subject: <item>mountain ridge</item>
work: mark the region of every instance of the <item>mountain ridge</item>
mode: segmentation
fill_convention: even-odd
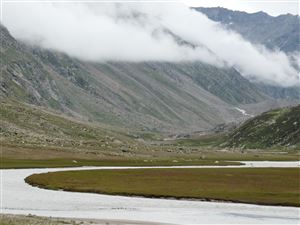
[[[220,123],[246,119],[245,116],[235,109],[236,105],[260,102],[269,98],[254,85],[232,68],[226,68],[222,69],[201,63],[177,63],[149,62],[139,63],[117,62],[94,63],[81,61],[58,52],[46,50],[33,46],[29,46],[14,39],[9,33],[7,29],[1,26],[1,31],[3,38],[3,44],[1,48],[1,56],[3,60],[1,82],[1,96],[5,98],[13,98],[19,101],[47,107],[82,119],[106,123],[116,126],[128,127],[140,130],[162,131],[187,130],[194,130],[209,129]]]
[[[212,20],[220,23],[228,29],[241,35],[243,38],[256,45],[261,45],[271,50],[275,51],[279,50],[285,52],[290,59],[293,66],[299,73],[300,40],[299,36],[300,32],[300,17],[297,15],[286,14],[273,17],[264,12],[248,13],[240,11],[235,11],[224,8],[218,7],[207,8],[203,7],[193,8],[197,11],[202,13]],[[276,99],[300,99],[300,86],[282,87],[274,85],[268,85],[260,82],[252,81],[263,93]]]
[[[210,19],[214,21],[219,22],[226,26],[229,29],[235,31],[240,34],[246,39],[255,44],[261,44],[271,49],[275,49],[277,48],[283,51],[288,53],[296,51],[300,51],[300,42],[299,38],[300,26],[300,17],[297,15],[288,14],[276,16],[276,17],[271,16],[264,12],[248,13],[240,11],[235,11],[220,7],[213,7],[209,8],[203,7],[196,7],[195,10],[200,12],[206,15]]]

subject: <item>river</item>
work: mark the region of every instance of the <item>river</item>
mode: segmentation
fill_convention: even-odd
[[[24,182],[24,178],[32,174],[66,170],[99,169],[134,169],[142,167],[83,167],[79,168],[32,169],[13,169],[1,170],[1,212],[12,214],[30,214],[42,216],[82,218],[109,219],[128,220],[181,224],[299,224],[300,218],[300,208],[294,207],[266,206],[262,206],[247,204],[216,202],[207,202],[187,200],[153,199],[134,197],[113,196],[96,194],[55,191],[42,189],[28,185]],[[245,166],[225,166],[226,168],[247,167],[299,167],[299,162],[245,162]],[[173,168],[208,168],[211,166],[189,166],[187,167],[170,167]],[[225,167],[218,166],[219,170]],[[158,167],[146,167],[150,169]]]

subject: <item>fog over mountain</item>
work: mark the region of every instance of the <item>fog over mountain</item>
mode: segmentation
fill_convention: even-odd
[[[36,3],[5,4],[3,10],[3,23],[17,39],[49,49],[61,51],[82,60],[99,62],[108,61],[127,61],[131,62],[154,61],[179,62],[186,61],[199,61],[220,67],[234,67],[245,77],[264,82],[268,84],[284,86],[300,86],[299,72],[292,66],[288,56],[284,52],[277,50],[270,50],[261,45],[254,45],[242,38],[239,34],[228,30],[220,24],[209,19],[204,15],[182,4],[139,4],[135,3],[117,4],[96,4],[68,3],[64,4]]]
[[[300,17],[296,15],[288,14],[284,14],[277,16],[271,16],[266,13],[262,11],[257,12],[253,13],[248,13],[241,11],[235,11],[224,8],[219,7],[211,8],[206,8],[200,7],[194,9],[205,14],[210,19],[217,22],[221,23],[229,29],[241,34],[244,38],[252,43],[261,44],[270,49],[278,49],[291,55],[298,55],[297,58],[300,59],[299,55],[300,47],[300,40],[299,36],[300,32]]]

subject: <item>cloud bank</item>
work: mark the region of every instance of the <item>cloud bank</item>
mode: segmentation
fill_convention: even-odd
[[[17,39],[32,43],[48,49],[58,50],[83,60],[100,62],[109,60],[122,61],[166,61],[170,62],[193,61],[199,61],[221,67],[226,66],[234,67],[247,77],[257,81],[268,83],[273,85],[288,86],[300,85],[299,74],[292,65],[287,55],[279,51],[271,51],[261,46],[255,46],[245,40],[239,35],[226,29],[219,24],[210,20],[202,14],[193,10],[182,4],[176,3],[155,3],[128,3],[124,4],[116,3],[97,3],[93,4],[71,3],[22,3],[12,4],[4,4],[3,11],[3,23]]]

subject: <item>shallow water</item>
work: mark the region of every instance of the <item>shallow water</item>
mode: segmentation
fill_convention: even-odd
[[[95,169],[112,169],[120,167],[87,167],[83,168],[45,169],[21,169],[1,170],[2,176],[2,196],[1,201],[2,209],[2,213],[21,214],[31,214],[43,216],[63,217],[86,218],[112,219],[133,220],[160,222],[179,224],[283,224],[299,224],[300,216],[300,208],[292,207],[266,206],[232,203],[220,203],[180,200],[150,199],[134,197],[126,197],[84,193],[80,193],[57,191],[46,190],[30,186],[24,182],[24,178],[34,173],[41,173],[53,171],[70,170]],[[245,162],[245,165],[240,167],[299,167],[299,162]],[[187,167],[174,167],[177,168],[208,168],[211,166],[189,166]],[[138,167],[121,167],[123,169],[134,169]],[[235,168],[238,166],[225,166],[227,168],[231,167]],[[217,168],[224,168],[223,165]],[[158,168],[156,167],[146,167],[149,168]]]

